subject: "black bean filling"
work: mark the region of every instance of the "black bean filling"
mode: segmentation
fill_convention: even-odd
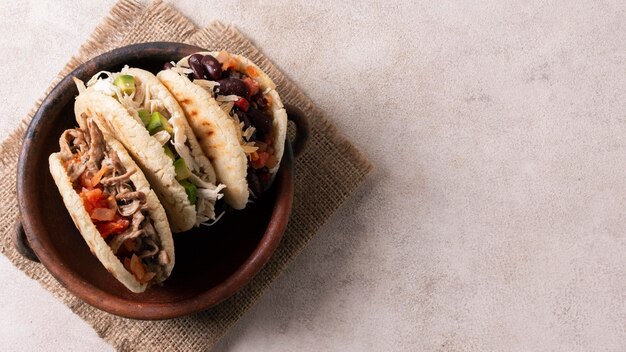
[[[268,145],[272,145],[272,121],[271,114],[268,110],[268,103],[261,91],[250,97],[248,88],[242,80],[248,76],[233,70],[222,70],[222,64],[211,55],[194,54],[189,57],[188,62],[192,72],[186,76],[191,80],[204,79],[216,81],[220,84],[214,88],[214,95],[236,95],[249,101],[249,109],[245,111],[236,106],[232,109],[231,114],[236,115],[246,128],[253,126],[256,130],[246,142],[260,141]],[[249,165],[247,171],[247,179],[249,187],[254,197],[258,198],[270,186],[270,175],[268,167],[256,168]],[[164,65],[164,69],[169,69],[174,66],[169,62]]]

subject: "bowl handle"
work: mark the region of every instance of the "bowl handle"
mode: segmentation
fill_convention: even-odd
[[[18,218],[15,225],[15,231],[13,239],[15,249],[25,258],[35,262],[39,262],[38,258],[31,248],[27,238],[23,227],[20,218]]]
[[[296,135],[292,145],[293,152],[295,157],[301,155],[305,148],[309,137],[310,129],[308,121],[305,114],[297,107],[292,105],[286,104],[285,107],[289,121],[291,121],[295,124],[296,128]]]

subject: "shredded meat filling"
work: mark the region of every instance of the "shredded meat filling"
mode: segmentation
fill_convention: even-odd
[[[135,191],[133,192],[126,192],[119,194],[116,195],[116,199],[119,200],[129,201],[136,200],[140,201],[142,204],[146,204],[145,203],[146,198],[144,193],[142,192]]]
[[[116,210],[116,218],[126,222],[127,226],[121,233],[112,233],[104,238],[112,250],[123,263],[127,262],[134,256],[140,258],[141,264],[145,269],[145,274],[138,278],[136,272],[127,266],[140,282],[160,283],[165,280],[165,271],[163,266],[169,263],[169,257],[161,248],[160,239],[148,211],[145,192],[137,191],[130,177],[137,170],[125,168],[116,152],[106,144],[103,134],[93,120],[82,114],[79,119],[84,129],[79,128],[67,130],[62,134],[59,141],[61,156],[69,176],[77,192],[99,188],[104,192],[103,198],[113,196],[114,201],[110,201],[108,208]],[[100,223],[94,223],[100,232]]]
[[[90,171],[96,171],[99,169],[98,164],[99,166],[104,158],[105,145],[104,138],[101,131],[95,124],[92,120],[88,120],[88,127],[91,143],[89,147],[89,158],[87,166]]]
[[[118,205],[118,213],[123,216],[127,216],[125,217],[131,216],[140,209],[141,205],[140,201],[136,200],[129,204],[123,205]]]
[[[127,172],[121,175],[117,176],[112,176],[105,179],[104,177],[102,180],[102,184],[107,185],[119,184],[127,182],[131,181],[130,180],[130,176],[136,172],[136,169],[132,169]]]

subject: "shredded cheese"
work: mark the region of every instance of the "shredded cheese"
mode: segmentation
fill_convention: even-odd
[[[192,82],[197,85],[204,89],[212,96],[213,96],[215,87],[220,85],[218,82],[209,80],[200,79],[196,79]]]
[[[243,150],[246,154],[247,155],[251,154],[257,151],[258,149],[258,147],[254,146],[252,142],[247,142],[247,143],[242,145]]]
[[[73,80],[79,92],[79,94],[82,94],[87,89],[84,82],[81,80],[75,77],[72,77]]]
[[[240,98],[239,96],[235,95],[225,95],[227,96],[221,95],[217,95],[215,99],[219,102],[223,102],[230,101],[234,102],[239,100]]]
[[[151,137],[153,137],[162,145],[164,145],[169,141],[171,136],[170,135],[167,131],[163,130],[156,133]]]
[[[228,115],[230,115],[231,112],[233,107],[234,107],[234,102],[230,101],[231,102],[225,102],[219,103],[220,108]]]
[[[177,73],[182,75],[186,75],[191,73],[194,71],[187,67],[176,65],[173,61],[171,62],[174,66],[170,69]]]
[[[111,72],[107,71],[100,71],[93,76],[90,79],[87,83],[87,87],[89,87],[96,83],[96,81],[100,79],[100,75],[102,74],[106,74],[108,78],[109,77],[112,75]]]
[[[216,186],[203,180],[199,177],[192,173],[188,180],[198,187],[198,201],[196,205],[196,225],[210,225],[219,220],[219,217],[216,218],[214,208],[215,202],[223,197],[223,193],[220,192],[227,186],[221,184]]]
[[[242,136],[247,140],[251,140],[250,139],[256,130],[256,128],[252,126],[250,126],[243,132]]]

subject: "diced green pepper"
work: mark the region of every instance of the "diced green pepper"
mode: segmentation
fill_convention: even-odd
[[[191,176],[191,172],[184,160],[185,159],[179,158],[173,162],[173,164],[175,168],[176,175],[176,179],[180,181],[188,178]]]
[[[164,130],[166,130],[169,134],[173,136],[174,132],[173,133],[173,128],[172,126],[164,116],[157,112],[154,113],[161,115],[160,116],[161,123],[162,125]]]
[[[173,135],[173,128],[162,114],[156,111],[152,113],[152,114],[149,122],[147,128],[151,136],[152,135],[163,130],[167,131],[171,135]]]
[[[180,183],[184,188],[189,200],[192,205],[195,205],[197,202],[197,187],[193,184],[190,182],[186,180],[181,180]]]
[[[134,77],[131,75],[118,75],[113,82],[115,86],[119,87],[122,93],[127,95],[131,95],[135,90],[135,86]]]
[[[159,115],[156,115],[156,113],[153,113],[149,122],[146,127],[151,135],[152,135],[162,130],[162,126],[161,121]]]
[[[147,111],[143,109],[137,111],[140,118],[144,125],[145,126],[146,126],[150,123],[151,119],[151,114]]]
[[[165,153],[173,162],[176,158],[173,152],[167,145],[163,145],[163,148]]]

